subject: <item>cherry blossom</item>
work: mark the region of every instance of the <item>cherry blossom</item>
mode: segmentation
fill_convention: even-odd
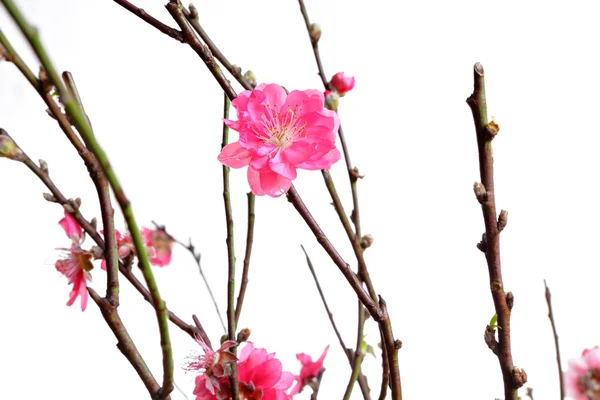
[[[340,152],[335,146],[335,139],[339,124],[339,119],[336,113],[325,108],[323,93],[316,90],[293,91],[288,94],[284,88],[276,84],[261,84],[255,90],[242,92],[232,103],[237,112],[238,121],[224,119],[225,124],[239,133],[239,141],[225,145],[217,159],[225,165],[234,168],[248,167],[247,176],[252,193],[259,195],[280,196],[290,188],[292,180],[297,178],[297,169],[315,170],[328,169],[340,159]]]
[[[56,261],[55,268],[68,279],[68,283],[73,285],[67,304],[67,306],[71,306],[79,296],[81,299],[81,309],[83,312],[86,308],[88,299],[87,285],[86,281],[91,281],[91,276],[90,272],[93,267],[91,261],[92,255],[89,251],[83,250],[80,246],[83,240],[83,236],[82,229],[73,216],[65,211],[64,218],[59,221],[59,225],[63,228],[68,237],[72,240],[71,248],[60,248],[64,251],[63,258]]]

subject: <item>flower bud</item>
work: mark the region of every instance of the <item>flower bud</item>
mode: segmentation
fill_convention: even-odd
[[[0,157],[3,157],[18,161],[22,160],[21,159],[22,151],[18,147],[14,141],[2,130],[0,128]]]
[[[339,102],[339,96],[337,92],[333,91],[326,90],[324,95],[325,97],[325,104],[326,108],[333,111],[337,111],[338,106]]]
[[[250,336],[251,332],[252,331],[248,328],[243,328],[245,329],[240,330],[237,335],[237,342],[239,343],[246,342]]]
[[[374,241],[374,237],[370,234],[367,234],[363,236],[360,241],[361,248],[365,249],[370,248]]]
[[[41,159],[39,159],[39,164],[40,168],[44,173],[48,174],[49,171],[47,162],[45,160]]]
[[[254,74],[251,70],[249,70],[244,73],[244,78],[253,86],[251,87],[255,87],[257,86],[257,82],[256,78]]]
[[[333,77],[330,82],[330,86],[334,88],[338,93],[340,97],[343,97],[346,93],[354,88],[355,84],[355,77],[345,77],[343,72],[337,72]]]
[[[322,32],[320,25],[315,23],[312,23],[310,27],[309,35],[313,44],[317,44],[321,36]]]

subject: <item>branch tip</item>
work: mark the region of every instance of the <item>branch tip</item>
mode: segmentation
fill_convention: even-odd
[[[479,75],[482,76],[484,76],[484,69],[481,63],[477,62],[474,65],[474,72]]]

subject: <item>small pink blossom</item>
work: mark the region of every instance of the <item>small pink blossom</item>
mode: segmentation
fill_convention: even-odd
[[[73,285],[67,304],[67,306],[71,306],[75,301],[77,297],[81,297],[81,308],[83,312],[86,309],[88,298],[87,286],[86,281],[91,281],[91,276],[90,272],[93,267],[91,262],[92,254],[88,251],[81,249],[80,245],[83,239],[82,230],[78,223],[69,213],[65,211],[65,217],[59,221],[60,226],[64,229],[66,234],[71,239],[72,243],[70,248],[62,248],[65,252],[63,258],[56,261],[55,268],[68,279],[68,283]]]
[[[600,348],[595,347],[593,348],[584,350],[580,358],[567,361],[570,368],[564,373],[564,379],[566,395],[575,400],[600,400]]]
[[[324,100],[323,93],[316,90],[294,91],[287,94],[284,88],[276,84],[261,84],[255,90],[242,92],[232,103],[237,112],[238,121],[224,119],[225,124],[239,133],[239,141],[225,145],[217,159],[225,165],[234,168],[248,167],[247,176],[252,193],[259,195],[280,196],[290,188],[291,183],[297,176],[297,169],[315,170],[328,169],[340,159],[340,152],[335,146],[335,139],[339,124],[339,119],[336,113],[324,108]]]
[[[343,97],[346,93],[354,88],[355,84],[355,77],[345,77],[343,72],[337,72],[333,77],[330,82],[331,86],[336,90],[340,97]]]
[[[295,376],[296,383],[294,387],[291,392],[291,394],[296,394],[302,391],[303,387],[311,382],[315,378],[317,377],[323,367],[323,363],[329,349],[329,345],[327,345],[324,351],[317,361],[313,361],[311,356],[304,353],[300,353],[296,355],[297,359],[302,363],[302,367],[299,375]]]
[[[150,264],[161,267],[166,266],[170,263],[172,256],[172,250],[174,242],[172,238],[163,231],[159,229],[151,230],[147,228],[142,228],[142,234],[148,253]]]
[[[119,259],[123,259],[130,254],[135,253],[135,248],[131,236],[128,234],[130,233],[122,234],[117,230],[115,232],[117,246],[118,256]],[[101,269],[106,270],[106,260],[102,259],[101,265]],[[101,230],[100,233],[104,233]]]

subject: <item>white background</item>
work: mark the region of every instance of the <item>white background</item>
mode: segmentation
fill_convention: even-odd
[[[510,210],[508,226],[502,234],[502,256],[505,287],[515,294],[512,328],[514,364],[525,369],[537,400],[558,398],[558,384],[553,342],[544,295],[543,279],[547,279],[552,291],[564,360],[578,356],[583,349],[598,344],[597,291],[598,273],[598,130],[599,92],[598,26],[594,1],[530,2],[434,1],[413,2],[306,0],[311,19],[323,27],[320,49],[327,74],[343,71],[356,77],[356,88],[340,101],[340,114],[354,163],[366,177],[359,185],[363,231],[376,237],[366,256],[377,291],[387,300],[396,336],[405,343],[399,356],[404,399],[492,399],[504,396],[498,362],[483,341],[484,328],[494,313],[484,256],[475,247],[483,231],[481,211],[471,187],[479,178],[473,120],[465,100],[473,90],[472,65],[479,60],[485,68],[489,111],[502,128],[494,143],[498,208]],[[20,0],[24,13],[37,27],[58,68],[73,72],[98,138],[108,153],[143,226],[155,219],[184,241],[190,236],[202,254],[202,265],[225,311],[226,253],[220,164],[216,161],[221,139],[222,92],[194,51],[162,34],[109,0]],[[77,305],[65,307],[70,287],[54,267],[59,251],[70,243],[58,225],[63,210],[41,198],[46,189],[24,166],[5,159],[0,160],[0,248],[2,320],[2,397],[18,399],[49,398],[74,399],[143,399],[148,397],[136,374],[115,346],[116,341],[92,301],[83,314]],[[275,199],[257,198],[256,236],[249,287],[239,327],[251,327],[256,345],[277,353],[287,371],[298,372],[295,354],[304,351],[316,357],[331,343],[320,399],[341,399],[350,369],[326,317],[299,246],[304,243],[314,263],[347,344],[355,345],[355,296],[285,197]],[[297,1],[197,1],[202,25],[231,62],[254,71],[260,82],[276,82],[290,89],[322,88]],[[67,197],[81,197],[86,218],[100,217],[94,190],[83,164],[32,89],[13,66],[3,61],[0,65],[0,123],[33,159],[45,158],[56,183]],[[223,331],[190,254],[176,247],[171,266],[154,270],[167,305],[188,322],[197,313],[215,343]],[[151,309],[123,278],[120,315],[159,381],[162,375],[156,323]],[[301,172],[295,184],[313,213],[349,262],[353,257],[318,172]],[[244,170],[234,170],[232,176],[238,272],[243,261],[247,184]],[[0,26],[35,72],[38,68],[34,57],[1,7]],[[180,366],[196,344],[172,325],[175,363]],[[331,169],[348,213],[352,210],[345,169],[342,161]],[[139,0],[136,4],[171,26],[176,26],[160,1]],[[364,361],[374,395],[378,396],[380,356]],[[176,368],[176,382],[192,399],[193,375]],[[102,294],[105,285],[104,272],[94,269],[92,286]],[[376,348],[379,334],[370,321],[367,339]]]

